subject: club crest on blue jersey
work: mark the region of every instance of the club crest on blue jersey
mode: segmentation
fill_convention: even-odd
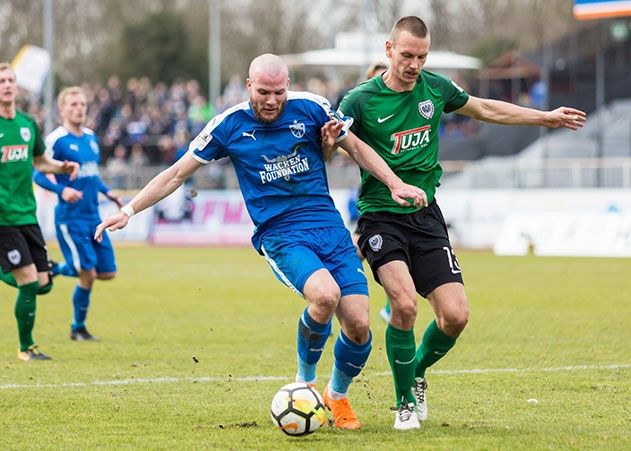
[[[20,134],[22,138],[25,142],[29,142],[31,138],[31,130],[27,127],[21,127],[20,130]]]
[[[433,104],[431,100],[427,100],[418,103],[418,110],[422,117],[429,120],[433,117],[435,109]]]
[[[297,122],[295,119],[293,123],[289,125],[289,128],[293,136],[299,139],[303,137],[305,133],[305,125],[306,124]]]

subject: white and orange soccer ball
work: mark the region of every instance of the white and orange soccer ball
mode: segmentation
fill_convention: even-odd
[[[324,403],[321,396],[315,388],[305,383],[292,383],[282,387],[274,396],[271,405],[271,416],[275,426],[282,430],[284,433],[293,436],[299,436],[313,433],[327,422]]]

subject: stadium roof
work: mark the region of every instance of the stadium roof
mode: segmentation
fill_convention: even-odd
[[[390,37],[386,34],[380,33],[365,35],[361,33],[346,33],[337,33],[335,40],[335,47],[324,49],[307,51],[302,53],[280,55],[290,68],[310,66],[338,66],[358,67],[367,66],[376,61],[387,62],[384,49],[384,43]],[[441,69],[455,70],[460,69],[479,69],[483,63],[477,58],[448,51],[430,50],[425,68],[434,70]]]
[[[334,48],[308,51],[301,53],[280,55],[290,68],[305,66],[365,66],[369,65],[375,61],[387,61],[383,50],[368,52],[364,52],[360,50],[340,49]],[[479,69],[482,64],[480,60],[474,57],[469,56],[447,51],[429,51],[428,59],[424,67],[428,69]]]

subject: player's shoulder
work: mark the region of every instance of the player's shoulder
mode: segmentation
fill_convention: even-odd
[[[97,136],[96,135],[95,133],[92,129],[85,127],[83,127],[82,130],[82,132],[86,135],[93,137]]]
[[[288,103],[293,104],[301,104],[307,107],[320,108],[318,109],[331,110],[331,105],[328,99],[320,95],[306,91],[293,91],[289,90],[287,95]]]
[[[439,87],[447,85],[451,85],[454,84],[450,78],[442,74],[422,69],[419,78],[423,82],[433,87]]]
[[[341,103],[342,105],[346,104],[347,105],[351,103],[356,104],[364,105],[372,98],[380,93],[384,88],[383,81],[381,81],[381,77],[376,77],[362,82],[347,92]]]
[[[18,118],[23,122],[27,122],[30,126],[34,127],[38,127],[36,120],[30,115],[24,111],[19,109],[16,109],[16,118]]]
[[[55,129],[45,138],[45,142],[47,146],[52,148],[58,141],[65,137],[69,135],[69,131],[63,126],[60,126]]]

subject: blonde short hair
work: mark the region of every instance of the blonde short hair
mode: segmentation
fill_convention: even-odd
[[[61,109],[65,100],[68,95],[80,94],[84,96],[85,97],[86,96],[85,92],[82,87],[76,86],[70,86],[72,87],[67,87],[65,88],[59,93],[57,101],[58,105],[58,108]]]

